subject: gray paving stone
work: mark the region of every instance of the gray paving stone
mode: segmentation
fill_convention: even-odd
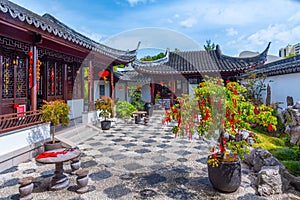
[[[115,155],[109,156],[110,158],[116,161],[116,160],[120,160],[125,158],[128,157],[122,154],[117,154]]]
[[[129,171],[133,171],[143,168],[143,166],[137,163],[130,163],[122,166],[124,167],[124,168]]]

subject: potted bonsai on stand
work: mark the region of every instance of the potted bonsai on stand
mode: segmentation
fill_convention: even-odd
[[[69,124],[70,120],[68,116],[70,111],[70,109],[69,105],[62,100],[57,100],[53,101],[48,101],[50,102],[45,101],[41,108],[42,118],[45,122],[49,122],[51,127],[52,127],[52,131],[50,129],[51,141],[45,143],[45,151],[50,150],[61,148],[62,148],[62,145],[60,141],[56,141],[55,138],[55,128],[56,126],[62,124],[60,125],[66,126]]]
[[[216,138],[216,145],[210,148],[211,153],[208,157],[207,163],[209,179],[215,189],[224,192],[234,192],[239,188],[241,181],[241,168],[240,159],[244,159],[244,154],[249,152],[249,145],[246,141],[241,139],[241,134],[250,129],[250,124],[259,124],[266,127],[270,130],[276,130],[277,118],[272,115],[272,108],[264,105],[256,107],[250,102],[245,99],[243,95],[247,90],[236,82],[227,82],[225,87],[222,79],[205,77],[205,82],[200,83],[199,88],[195,88],[193,97],[186,95],[177,98],[180,104],[175,104],[170,110],[166,112],[165,122],[171,122],[175,120],[176,124],[172,129],[174,134],[179,135],[188,135],[190,139],[197,133],[199,136],[212,137]],[[249,135],[254,134],[248,131]]]
[[[99,116],[104,118],[105,119],[100,122],[101,124],[102,131],[103,130],[109,130],[111,126],[111,121],[107,119],[109,118],[113,118],[114,117],[113,108],[113,100],[109,97],[105,96],[101,96],[101,99],[99,99],[96,101],[95,108],[100,111]]]

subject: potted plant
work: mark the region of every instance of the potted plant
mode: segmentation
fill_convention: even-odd
[[[60,125],[66,126],[69,124],[70,120],[68,116],[70,111],[70,108],[68,104],[63,101],[65,100],[57,100],[53,101],[43,101],[44,105],[43,103],[41,110],[42,116],[42,120],[46,122],[49,122],[52,128],[52,131],[50,131],[51,137],[51,141],[45,143],[45,150],[50,150],[60,148],[62,147],[61,142],[55,140],[55,128],[56,126],[62,124]]]
[[[207,161],[209,179],[215,189],[225,192],[233,192],[239,188],[241,181],[241,168],[240,159],[243,159],[245,153],[249,152],[248,144],[245,140],[241,140],[240,136],[246,130],[250,130],[250,125],[254,123],[268,127],[269,130],[276,130],[277,118],[272,115],[272,108],[263,105],[256,107],[250,102],[245,100],[243,95],[247,90],[236,82],[227,82],[225,87],[222,79],[206,77],[205,82],[200,83],[199,88],[194,88],[194,97],[184,95],[178,98],[179,104],[175,104],[166,114],[165,121],[168,122],[175,120],[176,124],[173,128],[173,132],[177,135],[188,135],[190,139],[195,133],[201,136],[210,137],[215,137],[217,141],[216,146],[211,147],[211,152]]]
[[[111,126],[111,121],[107,119],[110,118],[114,117],[113,108],[113,100],[109,97],[105,96],[101,96],[101,99],[99,99],[96,101],[95,108],[100,111],[99,116],[104,118],[105,119],[100,122],[101,124],[102,131],[103,130],[109,130]]]
[[[129,119],[132,115],[132,114],[136,109],[132,104],[126,101],[119,101],[116,106],[116,113],[118,117],[120,117],[125,120]]]

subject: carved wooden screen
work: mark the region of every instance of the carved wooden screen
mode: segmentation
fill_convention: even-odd
[[[15,77],[16,83],[16,97],[19,98],[24,98],[28,95],[26,94],[27,88],[27,74],[26,60],[24,59],[19,59],[18,61],[18,65],[16,65],[16,79]]]
[[[47,87],[48,95],[49,96],[55,96],[55,62],[51,60],[47,62],[48,67],[47,68],[47,83],[48,89]]]
[[[15,58],[10,57],[12,56],[3,56],[2,69],[2,99],[19,98],[26,98],[27,96],[27,74],[28,76],[26,64],[26,59],[17,57]]]
[[[68,93],[67,97],[69,100],[72,99],[76,99],[83,98],[82,85],[82,71],[79,63],[69,63],[67,67],[67,93]]]
[[[52,60],[50,60],[46,63],[48,64],[47,70],[47,74],[48,96],[60,96],[60,98],[63,94],[63,64]]]
[[[12,64],[12,60],[11,58],[7,56],[3,56],[2,69],[2,99],[6,99],[13,98],[14,96],[14,68]]]
[[[56,93],[56,96],[60,96],[63,95],[63,64],[61,63],[56,63],[55,74],[56,90],[55,89]]]

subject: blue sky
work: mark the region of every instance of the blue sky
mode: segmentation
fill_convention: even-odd
[[[241,51],[246,50],[260,52],[265,49],[270,40],[272,43],[269,53],[273,55],[278,55],[279,48],[284,47],[289,44],[295,44],[300,42],[300,2],[293,0],[217,0],[213,1],[193,0],[105,0],[98,1],[94,0],[53,0],[49,1],[43,0],[11,0],[16,3],[40,15],[48,13],[77,31],[97,41],[119,49],[132,49],[136,47],[139,41],[141,41],[141,48],[157,48],[164,49],[169,48],[172,50],[177,47],[181,50],[203,50],[203,46],[208,39],[212,40],[215,44],[219,44],[223,53],[232,56],[237,56]]]

